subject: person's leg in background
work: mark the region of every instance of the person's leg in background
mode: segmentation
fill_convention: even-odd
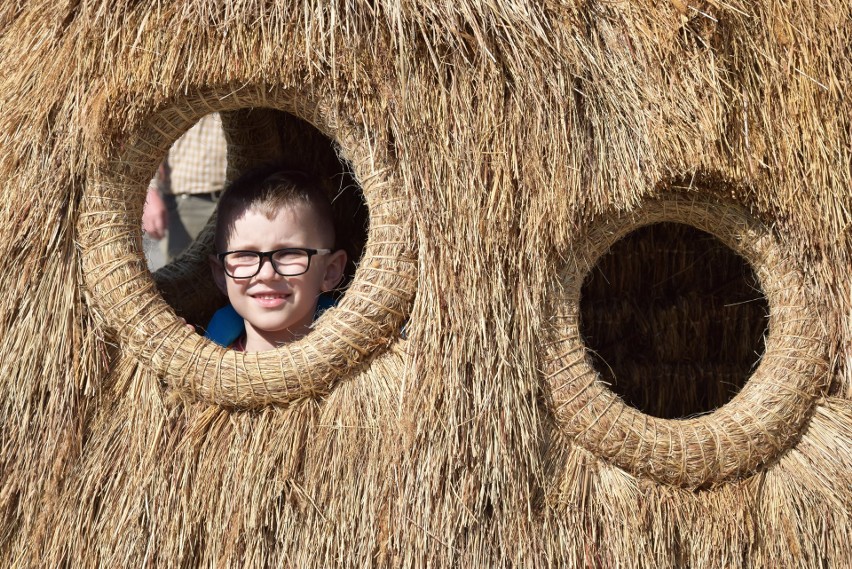
[[[168,228],[166,237],[160,241],[160,245],[168,264],[189,246],[205,226],[215,210],[216,200],[212,194],[183,194],[177,196],[169,195],[163,196],[167,207],[168,217]]]

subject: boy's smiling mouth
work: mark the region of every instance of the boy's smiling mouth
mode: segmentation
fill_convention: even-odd
[[[263,307],[273,308],[281,305],[287,301],[292,294],[286,293],[279,293],[266,292],[262,293],[258,293],[249,295]]]

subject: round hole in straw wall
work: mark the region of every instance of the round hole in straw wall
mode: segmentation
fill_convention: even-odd
[[[816,398],[824,391],[826,382],[828,334],[815,307],[809,305],[808,287],[799,264],[789,256],[778,236],[738,205],[707,197],[669,196],[646,201],[633,212],[603,216],[592,224],[564,260],[560,292],[553,299],[553,315],[544,344],[545,371],[558,428],[566,435],[599,457],[640,476],[688,488],[704,487],[749,474],[792,445],[810,413]],[[663,418],[646,413],[628,404],[611,388],[596,366],[595,357],[581,335],[581,293],[584,282],[603,255],[627,235],[646,226],[662,223],[681,224],[712,235],[753,268],[769,309],[768,327],[763,354],[756,368],[735,396],[713,412],[682,419]],[[654,383],[654,371],[648,370],[647,383]]]
[[[324,190],[332,204],[337,244],[347,252],[347,265],[343,279],[337,289],[327,296],[339,300],[351,281],[362,256],[369,225],[369,209],[351,163],[340,154],[333,140],[307,121],[281,110],[266,108],[250,108],[207,115],[170,148],[165,168],[159,170],[154,184],[167,190],[221,188],[226,178],[234,179],[256,166],[307,173]],[[154,276],[161,294],[177,313],[189,322],[203,326],[226,300],[213,285],[206,259],[210,251],[210,233],[197,235],[216,207],[215,196],[176,196],[167,194],[162,198],[169,213],[169,230],[165,238],[153,246],[150,239],[144,240],[150,267],[160,269]],[[190,245],[182,258],[179,253],[197,236],[200,242],[197,246]],[[166,248],[175,258],[163,268],[167,261]],[[209,218],[210,230],[215,229],[214,218]]]
[[[596,371],[625,402],[647,414],[663,418],[682,418],[712,411],[730,401],[747,381],[763,353],[768,320],[768,306],[754,271],[746,260],[711,234],[685,224],[664,222],[649,225],[633,231],[614,244],[586,276],[581,292],[580,331]]]
[[[413,300],[416,277],[416,260],[408,210],[395,183],[390,155],[379,139],[317,104],[309,104],[303,93],[262,87],[206,93],[170,102],[121,135],[122,142],[113,154],[91,166],[78,227],[86,283],[98,314],[118,336],[123,349],[160,376],[167,385],[199,400],[230,406],[249,407],[287,403],[296,399],[326,394],[335,381],[347,375],[397,339]],[[269,161],[257,137],[280,127],[280,120],[266,121],[280,111],[297,120],[314,125],[328,138],[334,140],[360,186],[369,211],[369,227],[363,255],[343,298],[317,320],[313,331],[300,340],[268,352],[244,353],[222,348],[189,331],[159,291],[147,269],[141,247],[140,220],[148,182],[170,145],[201,117],[210,112],[221,112],[229,137],[229,168],[238,170],[255,162]],[[212,286],[206,257],[212,250],[212,231],[209,225],[187,252],[157,274],[159,284],[173,300],[185,296],[200,298],[203,305]],[[190,302],[180,310],[187,314],[199,309]],[[276,134],[279,144],[287,142]]]

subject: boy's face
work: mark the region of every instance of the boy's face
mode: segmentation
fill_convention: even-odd
[[[251,278],[235,279],[227,276],[215,256],[211,256],[211,265],[217,286],[227,295],[233,307],[244,319],[246,330],[246,351],[261,351],[275,348],[284,343],[295,340],[306,335],[313,320],[318,298],[322,292],[332,290],[339,282],[345,266],[346,256],[345,251],[337,251],[327,255],[312,256],[308,272],[297,276],[281,276],[274,271],[270,259],[264,258],[259,274]],[[227,245],[226,251],[240,250],[267,251],[291,247],[318,249],[334,247],[313,209],[309,205],[298,204],[281,208],[272,219],[256,209],[247,210],[235,220]]]

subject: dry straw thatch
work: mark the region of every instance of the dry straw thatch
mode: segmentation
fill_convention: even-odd
[[[0,167],[4,196],[0,225],[0,565],[17,567],[210,566],[437,566],[840,567],[852,557],[852,236],[852,104],[850,100],[852,9],[848,2],[739,1],[603,2],[162,2],[41,1],[0,5]],[[177,314],[200,323],[221,300],[212,289],[203,266],[211,235],[152,278],[144,266],[139,225],[147,180],[173,140],[211,110],[224,113],[231,175],[256,162],[287,157],[339,175],[340,166],[311,125],[335,142],[370,211],[365,250],[344,298],[304,340],[274,352],[244,355],[219,349],[186,332]],[[765,350],[757,368],[736,396],[713,412],[685,419],[656,418],[627,405],[606,386],[580,334],[580,291],[594,264],[622,235],[653,222],[679,222],[714,234],[754,269],[770,310]],[[710,303],[690,306],[689,318],[702,323],[718,317]],[[659,390],[653,369],[663,360],[651,358],[640,380]],[[701,282],[702,268],[686,266],[687,282]],[[707,375],[724,368],[727,356],[717,355]],[[711,335],[695,342],[738,343]]]

